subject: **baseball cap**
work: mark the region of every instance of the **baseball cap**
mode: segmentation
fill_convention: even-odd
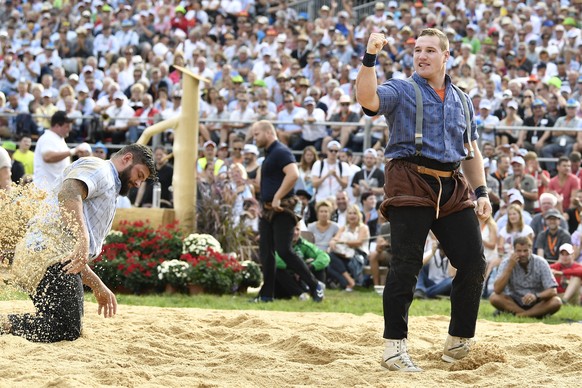
[[[313,195],[309,194],[306,190],[300,189],[295,192],[295,194],[298,196],[303,196],[307,198],[309,200],[311,200],[312,196]]]
[[[210,140],[206,141],[203,145],[204,148],[208,147],[206,146],[211,146],[215,148],[216,148],[216,143]]]
[[[544,216],[545,219],[552,218],[564,219],[561,213],[558,210],[554,209],[549,209]]]
[[[351,103],[351,99],[349,95],[345,95],[345,94],[341,96],[339,100],[339,103]]]
[[[512,100],[508,102],[507,106],[508,108],[512,108],[516,110],[517,112],[518,108],[518,105],[516,101]]]
[[[574,249],[572,245],[568,243],[564,243],[559,247],[559,251],[565,251],[569,254],[570,254],[574,253]]]
[[[93,70],[92,66],[88,65],[87,65],[82,68],[82,73],[89,72],[93,72]]]
[[[315,103],[315,101],[313,97],[309,96],[305,98],[303,102],[304,105],[314,105]]]
[[[242,152],[244,153],[242,154],[250,153],[258,156],[259,154],[259,152],[257,146],[253,144],[245,144]]]
[[[516,202],[520,202],[523,206],[524,202],[524,199],[522,194],[516,189],[511,189],[507,191],[508,197],[508,201],[510,204]]]
[[[579,106],[579,102],[575,99],[573,98],[569,98],[566,103],[566,107],[571,108],[577,108]]]
[[[93,147],[93,151],[99,150],[103,150],[105,153],[106,155],[108,152],[108,150],[106,146],[101,142],[97,142]]]
[[[491,102],[488,100],[484,99],[483,101],[482,99],[479,105],[480,109],[486,109],[490,111],[491,109]]]
[[[523,158],[519,156],[516,156],[511,159],[511,164],[517,163],[518,164],[525,166],[525,162]]]
[[[540,99],[535,99],[532,104],[533,107],[540,106],[545,106],[545,103]]]
[[[373,148],[369,148],[364,151],[364,156],[370,156],[377,157],[377,153],[375,149]]]
[[[62,125],[66,123],[72,123],[74,120],[67,116],[66,112],[64,111],[56,111],[51,118],[51,127],[57,125]]]
[[[78,93],[82,93],[89,94],[89,90],[87,86],[85,85],[81,85],[77,87],[77,91]]]
[[[2,146],[5,150],[13,152],[17,149],[17,144],[11,141],[4,141],[2,144]]]
[[[339,150],[341,148],[341,144],[337,141],[333,140],[334,141],[330,141],[327,146],[328,149],[333,148],[337,148]]]
[[[124,100],[126,96],[125,96],[123,92],[119,91],[117,91],[116,93],[115,91],[113,98],[115,99],[119,99]]]
[[[44,90],[41,95],[41,97],[45,97],[52,98],[52,94],[50,90]]]
[[[513,94],[511,90],[506,90],[502,93],[502,97],[505,99],[511,99],[513,96]]]

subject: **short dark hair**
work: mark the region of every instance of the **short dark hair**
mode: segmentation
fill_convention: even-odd
[[[562,155],[564,156],[560,156],[558,160],[558,165],[564,162],[570,162],[570,159],[566,156]]]
[[[532,247],[532,243],[531,239],[527,236],[520,236],[522,237],[517,237],[513,242],[514,249],[517,245],[525,245],[529,247],[530,248]]]
[[[361,201],[362,203],[366,201],[369,197],[375,195],[370,191],[368,192],[366,192],[361,195]]]
[[[148,169],[150,173],[149,180],[157,181],[157,172],[153,154],[150,148],[146,146],[139,144],[131,144],[125,146],[115,153],[112,157],[120,157],[126,154],[131,153],[133,156],[133,164],[141,164],[145,165]]]

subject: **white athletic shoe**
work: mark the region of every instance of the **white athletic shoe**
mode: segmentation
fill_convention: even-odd
[[[460,360],[468,355],[470,351],[470,347],[475,342],[470,338],[465,338],[448,335],[444,347],[442,358],[442,360],[451,363]]]
[[[392,371],[411,372],[422,372],[422,369],[416,366],[412,361],[407,352],[407,339],[396,340],[388,339],[386,341],[385,350],[383,354],[383,360],[380,364],[385,368]]]

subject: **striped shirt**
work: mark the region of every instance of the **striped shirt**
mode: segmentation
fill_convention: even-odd
[[[85,183],[88,189],[88,193],[87,197],[83,202],[83,211],[86,227],[88,231],[90,244],[89,253],[89,259],[93,261],[101,252],[103,243],[112,226],[113,220],[115,214],[117,197],[121,188],[121,183],[118,172],[113,164],[110,160],[105,161],[95,157],[81,158],[65,169],[54,189],[55,196],[60,190],[64,181],[68,179],[76,179]]]
[[[445,74],[445,98],[444,103],[434,89],[428,84],[427,80],[414,73],[413,78],[419,86],[422,95],[423,105],[423,139],[422,156],[445,163],[457,162],[463,160],[468,153],[464,145],[464,134],[467,126],[462,102],[457,93],[452,87],[450,77]],[[415,143],[416,115],[416,99],[413,85],[406,80],[396,79],[390,79],[378,87],[377,92],[380,102],[378,114],[385,115],[390,131],[390,137],[385,152],[387,158],[401,158],[413,156],[416,152]],[[470,98],[465,94],[471,118],[471,140],[476,140],[478,136],[477,129],[474,119],[474,109]],[[370,116],[375,114],[364,108],[365,113]]]

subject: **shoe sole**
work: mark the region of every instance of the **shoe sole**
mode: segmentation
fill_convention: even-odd
[[[388,365],[385,361],[381,361],[381,366],[390,371],[402,372],[413,373],[423,372],[424,371],[420,368],[418,368],[418,370],[397,369],[391,369],[390,365]]]
[[[458,361],[465,357],[467,356],[465,356],[459,359],[453,358],[455,357],[448,356],[444,354],[441,357],[442,360],[448,363],[453,363]]]

